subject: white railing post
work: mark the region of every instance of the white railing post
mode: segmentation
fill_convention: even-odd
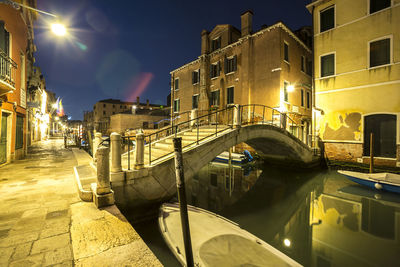
[[[240,106],[239,104],[235,104],[235,106],[233,110],[234,114],[233,115],[233,121],[234,127],[239,128],[241,125],[240,110]]]
[[[287,120],[287,114],[283,112],[281,112],[280,115],[280,124],[281,128],[286,130]]]
[[[122,171],[121,158],[122,153],[121,144],[121,135],[115,132],[112,132],[110,136],[111,157],[111,172],[120,172]]]
[[[196,123],[196,119],[198,116],[198,109],[192,109],[191,112],[190,120],[191,118],[190,126],[193,128],[194,127]]]
[[[95,138],[93,144],[93,161],[96,162],[97,160],[97,154],[96,156],[97,150],[102,140],[102,134],[98,132],[95,133]]]
[[[140,169],[144,167],[144,134],[140,129],[136,134],[136,140],[135,155],[136,153],[134,168],[136,169]],[[150,143],[149,145],[151,145]]]
[[[91,184],[93,195],[94,203],[98,208],[106,206],[113,205],[114,203],[114,194],[111,188],[110,180],[109,159],[109,148],[101,146],[97,150],[97,176],[96,183]]]

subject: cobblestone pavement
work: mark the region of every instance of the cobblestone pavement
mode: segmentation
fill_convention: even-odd
[[[73,166],[77,164],[71,150],[63,149],[63,139],[52,139],[40,142],[30,148],[28,156],[23,160],[16,161],[0,168],[0,266],[73,266],[73,257],[70,234],[71,216],[71,204],[80,202],[74,182]]]

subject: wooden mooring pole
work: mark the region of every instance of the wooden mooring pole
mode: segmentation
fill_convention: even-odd
[[[181,223],[182,227],[183,239],[185,248],[186,264],[187,267],[193,267],[194,263],[192,249],[190,233],[187,207],[184,173],[182,151],[182,139],[180,136],[179,138],[175,137],[173,140],[174,146],[175,161],[176,179],[178,198],[180,210]]]
[[[374,152],[373,154],[374,148],[374,135],[371,131],[370,136],[370,165],[369,172],[372,173],[373,173],[374,165]]]

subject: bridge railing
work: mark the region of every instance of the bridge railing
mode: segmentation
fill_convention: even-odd
[[[195,128],[195,139],[189,142],[185,141],[182,147],[183,148],[190,146],[194,144],[198,144],[203,140],[212,136],[217,136],[221,132],[227,129],[225,126],[229,128],[233,128],[233,121],[235,106],[229,106],[219,110],[196,110],[197,116],[191,115],[191,119],[179,122],[173,121],[174,123],[170,126],[150,134],[145,135],[144,139],[145,141],[149,165],[153,162],[174,152],[167,152],[163,154],[152,155],[152,146],[159,141],[160,141],[171,135],[177,136],[182,134],[187,131],[193,131]],[[211,126],[212,131],[209,131],[209,134],[205,136],[200,134],[200,127],[204,127],[207,126]],[[224,128],[220,126],[224,124]]]
[[[234,126],[258,124],[266,124],[285,129],[299,139],[304,139],[300,134],[303,125],[297,123],[284,112],[280,112],[277,108],[273,108],[265,105],[257,104],[249,104],[245,105],[231,105],[219,110],[193,110],[174,114],[171,120],[172,125],[164,127],[152,133],[144,135],[145,150],[147,153],[148,164],[173,153],[170,149],[165,150],[159,149],[156,153],[152,150],[157,143],[171,136],[181,136],[186,132],[190,132],[190,137],[183,141],[183,147],[187,147],[200,142],[212,136],[216,136],[221,132],[234,127]],[[131,140],[135,140],[135,136],[124,136],[124,143],[128,144],[127,150],[130,152]],[[131,169],[131,155],[128,151],[128,169]],[[203,131],[200,136],[200,127],[208,127],[207,131]],[[172,148],[172,142],[168,143]]]

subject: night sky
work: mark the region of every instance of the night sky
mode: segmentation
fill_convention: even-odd
[[[210,31],[218,24],[231,24],[240,30],[240,15],[250,8],[253,12],[253,31],[258,31],[263,24],[270,25],[282,21],[293,30],[311,24],[311,16],[305,7],[309,0],[251,1],[175,1],[171,0],[155,1],[142,1],[129,0],[122,1],[100,0],[37,0],[39,9],[56,14],[68,25],[70,34],[67,38],[57,37],[51,34],[47,25],[52,20],[51,16],[41,15],[35,25],[36,65],[40,67],[46,80],[46,87],[62,99],[65,111],[73,119],[83,119],[83,110],[91,110],[94,104],[101,99],[114,98],[129,101],[136,100],[136,96],[140,96],[142,103],[148,99],[155,104],[166,104],[166,98],[170,91],[170,71],[196,59],[200,55],[201,33],[203,29]]]

